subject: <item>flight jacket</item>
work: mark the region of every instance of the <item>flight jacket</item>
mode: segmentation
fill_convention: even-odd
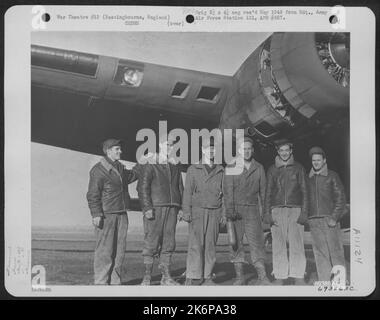
[[[238,207],[241,206],[250,206],[263,205],[265,197],[266,179],[265,172],[263,166],[258,162],[253,159],[248,170],[244,168],[240,175],[227,174],[227,169],[224,176],[223,191],[223,196],[227,218],[233,218],[239,216]]]
[[[191,217],[193,208],[215,209],[222,208],[223,204],[222,202],[223,190],[222,186],[224,171],[223,165],[215,165],[215,167],[209,174],[204,164],[194,164],[189,167],[186,176],[185,186],[183,198],[183,212],[186,217]]]
[[[182,205],[183,184],[181,171],[180,169],[180,165],[171,163],[161,164],[148,164],[143,164],[140,168],[141,172],[141,177],[138,184],[138,193],[142,209],[144,213],[149,210],[155,207],[170,206],[181,207]]]
[[[323,168],[317,174],[312,167],[307,180],[310,203],[308,218],[324,217],[325,216],[333,218],[335,221],[339,221],[346,212],[346,200],[344,188],[337,173],[328,169],[326,163]]]
[[[275,160],[275,164],[268,169],[267,176],[267,181],[264,210],[264,213],[266,217],[266,221],[271,220],[271,209],[275,207],[292,207],[301,208],[301,213],[298,222],[303,223],[307,222],[308,202],[308,198],[306,176],[303,166],[294,160],[293,155],[285,164],[278,155]]]
[[[134,182],[138,177],[137,171],[133,169],[131,170],[125,169],[123,165],[118,161],[113,164],[104,157],[90,170],[90,176],[87,195],[87,199],[90,212],[93,217],[103,216],[108,213],[119,213],[126,212],[129,207],[130,197],[128,190],[128,184]]]

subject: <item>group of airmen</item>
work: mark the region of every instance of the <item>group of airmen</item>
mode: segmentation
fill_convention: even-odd
[[[244,160],[239,174],[227,174],[227,167],[214,163],[216,145],[205,142],[202,146],[202,160],[188,168],[184,187],[180,167],[169,156],[175,142],[167,139],[159,143],[159,153],[155,155],[154,163],[137,165],[131,170],[126,169],[119,160],[122,152],[122,140],[108,139],[103,144],[104,157],[91,169],[87,198],[96,234],[96,243],[94,259],[94,283],[100,285],[117,285],[122,283],[122,267],[126,245],[128,222],[127,212],[130,200],[128,185],[138,179],[137,190],[143,213],[144,243],[142,251],[144,270],[141,285],[150,285],[154,262],[158,259],[158,267],[162,274],[161,285],[180,285],[171,277],[170,268],[176,243],[175,238],[177,221],[185,221],[189,227],[185,285],[215,285],[213,271],[216,261],[216,249],[220,227],[226,225],[234,240],[230,242],[231,258],[235,271],[234,285],[246,285],[243,268],[245,261],[244,234],[249,245],[251,262],[257,273],[256,285],[283,285],[286,281],[298,285],[305,285],[306,260],[304,242],[304,226],[309,224],[318,277],[319,281],[329,281],[334,266],[345,266],[345,261],[339,222],[345,212],[346,203],[344,189],[337,173],[327,168],[326,153],[319,147],[312,147],[309,152],[312,167],[308,175],[300,163],[294,160],[292,142],[285,141],[276,145],[277,153],[274,163],[265,174],[264,166],[254,159],[254,143],[248,136],[237,142],[238,152]],[[274,279],[270,281],[266,271],[263,223],[270,224],[272,237],[272,274]]]

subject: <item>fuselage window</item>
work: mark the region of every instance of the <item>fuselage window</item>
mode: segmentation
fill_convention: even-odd
[[[268,123],[269,122],[263,121],[256,125],[255,127],[256,131],[257,131],[262,135],[265,137],[269,137],[274,135],[275,133],[276,135],[276,131],[273,126]]]
[[[176,98],[180,98],[182,99],[186,97],[190,87],[188,83],[178,82],[177,82],[174,87],[172,91],[171,96]]]
[[[137,67],[132,64],[127,63],[129,62],[120,61],[119,64],[116,74],[114,78],[114,82],[122,86],[131,87],[139,87],[141,84],[143,77],[143,67]]]
[[[196,99],[202,101],[212,102],[216,102],[217,99],[219,95],[220,89],[221,88],[210,87],[206,86],[202,86],[198,94]]]

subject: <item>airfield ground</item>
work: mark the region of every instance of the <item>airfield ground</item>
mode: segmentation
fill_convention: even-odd
[[[93,259],[94,241],[92,233],[55,233],[34,232],[32,243],[32,265],[43,265],[46,270],[46,277],[47,285],[91,285],[93,282]],[[143,238],[141,233],[128,233],[127,248],[123,268],[123,285],[137,285],[141,282],[143,274],[141,250],[143,242]],[[234,277],[234,271],[233,266],[229,261],[229,248],[226,234],[220,234],[217,250],[217,263],[214,269],[216,283],[222,285],[231,285]],[[177,244],[176,251],[173,257],[172,273],[179,283],[184,283],[183,274],[185,270],[187,247],[187,234],[177,234],[176,238]],[[305,245],[307,261],[306,279],[311,286],[316,279],[316,271],[313,253],[310,244]],[[254,286],[256,279],[256,273],[250,264],[244,265],[247,283]],[[266,257],[267,272],[270,274],[272,270],[271,257],[271,253],[268,249]],[[158,285],[161,277],[156,266],[153,272],[153,285]],[[349,246],[345,246],[345,253],[348,266],[349,264]],[[248,246],[246,246],[246,254],[247,261],[249,261]]]

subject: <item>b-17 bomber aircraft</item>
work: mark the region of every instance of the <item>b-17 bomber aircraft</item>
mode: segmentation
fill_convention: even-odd
[[[350,68],[350,38],[348,33],[277,32],[273,34],[252,52],[232,76],[222,75],[167,66],[115,57],[32,44],[31,49],[31,107],[32,126],[31,139],[35,142],[93,154],[101,154],[101,142],[110,137],[117,137],[125,140],[127,153],[122,153],[126,160],[136,162],[135,152],[141,142],[135,141],[136,132],[143,128],[158,130],[159,120],[167,120],[168,129],[181,128],[187,131],[198,128],[243,129],[256,143],[255,151],[266,168],[274,161],[274,151],[273,144],[284,138],[292,140],[295,145],[295,156],[306,168],[310,167],[307,151],[312,145],[322,145],[329,157],[329,165],[340,174],[349,194],[349,102]],[[139,208],[138,201],[133,201],[135,209]]]

